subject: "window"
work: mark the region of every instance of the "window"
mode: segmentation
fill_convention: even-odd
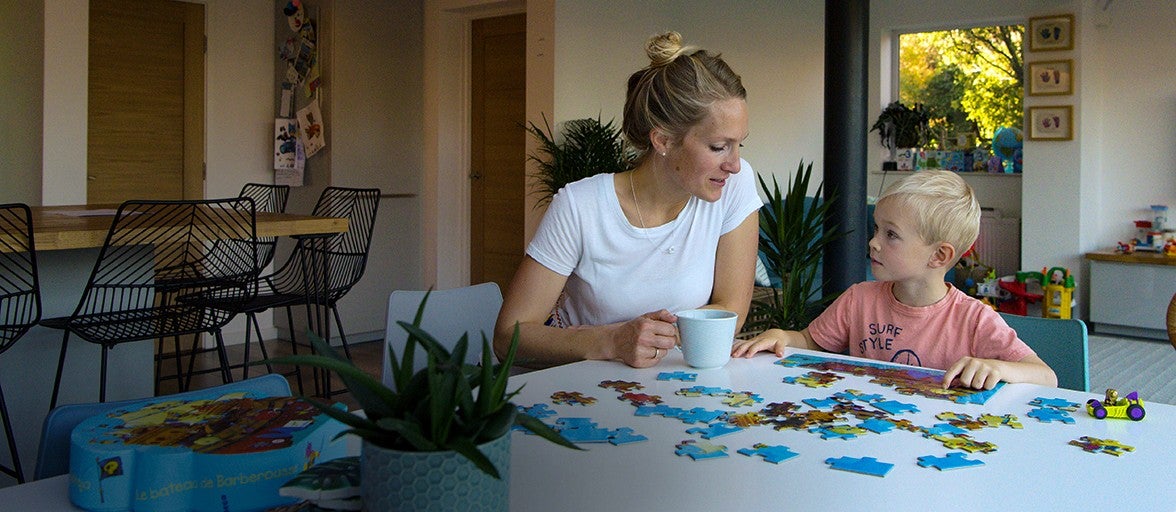
[[[927,148],[944,150],[971,147],[989,147],[994,133],[1000,126],[1021,129],[1023,116],[1023,25],[1005,25],[941,31],[901,34],[899,38],[899,100],[907,105],[922,104],[931,117]]]

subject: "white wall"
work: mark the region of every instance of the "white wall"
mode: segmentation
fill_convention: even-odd
[[[741,78],[748,93],[750,137],[745,141],[742,154],[757,172],[786,176],[795,171],[800,161],[813,162],[816,175],[823,173],[823,149],[824,3],[815,1],[794,2],[764,1],[721,2],[694,0],[670,2],[639,2],[631,0],[557,1],[555,36],[555,120],[560,121],[590,117],[621,122],[626,80],[630,74],[649,64],[643,48],[649,36],[672,29],[682,34],[685,43],[719,53]]]
[[[85,204],[86,197],[88,78],[88,0],[44,0],[44,54],[42,167],[42,205]]]

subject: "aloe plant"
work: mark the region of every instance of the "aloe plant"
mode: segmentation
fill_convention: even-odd
[[[351,428],[339,435],[354,434],[377,446],[402,451],[454,451],[467,458],[485,473],[495,478],[501,478],[499,471],[476,446],[509,434],[512,426],[518,425],[552,442],[574,449],[580,449],[541,421],[518,410],[510,400],[521,390],[507,391],[508,379],[518,345],[518,330],[517,326],[507,355],[501,363],[494,364],[489,341],[482,335],[483,354],[480,366],[464,363],[469,343],[469,334],[462,335],[451,352],[419,326],[428,298],[426,293],[412,323],[396,322],[410,334],[398,361],[394,350],[389,350],[393,387],[385,386],[381,381],[358,368],[312,332],[308,333],[317,355],[293,355],[269,359],[270,363],[312,366],[337,373],[363,410],[363,415],[343,411],[312,398],[305,398],[326,414]],[[427,366],[413,373],[413,364],[418,344],[427,354]]]
[[[759,248],[767,258],[765,264],[781,277],[781,286],[773,289],[768,298],[754,301],[746,330],[753,331],[775,328],[790,330],[802,330],[835,296],[821,296],[823,283],[818,281],[817,274],[825,246],[842,236],[835,226],[829,227],[823,226],[834,198],[805,201],[811,177],[812,163],[805,167],[802,160],[795,175],[789,180],[787,193],[782,193],[774,175],[770,188],[762,175],[757,178],[767,200],[761,211]],[[823,183],[816,188],[816,197],[821,198]]]

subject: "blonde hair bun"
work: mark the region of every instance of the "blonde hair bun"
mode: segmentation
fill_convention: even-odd
[[[672,31],[650,37],[646,45],[646,52],[651,62],[650,67],[658,67],[666,65],[674,61],[678,56],[693,50],[693,47],[683,47],[681,35],[678,32]]]

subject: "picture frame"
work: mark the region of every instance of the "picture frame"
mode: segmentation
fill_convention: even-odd
[[[1072,105],[1056,105],[1052,106],[1029,107],[1027,116],[1028,140],[1060,141],[1073,139],[1073,126]]]
[[[1051,16],[1033,17],[1029,18],[1029,51],[1057,51],[1073,49],[1074,41],[1074,17],[1071,13]]]
[[[1029,63],[1027,76],[1029,83],[1027,94],[1031,96],[1060,95],[1070,95],[1073,91],[1073,60],[1061,60],[1041,61]]]

